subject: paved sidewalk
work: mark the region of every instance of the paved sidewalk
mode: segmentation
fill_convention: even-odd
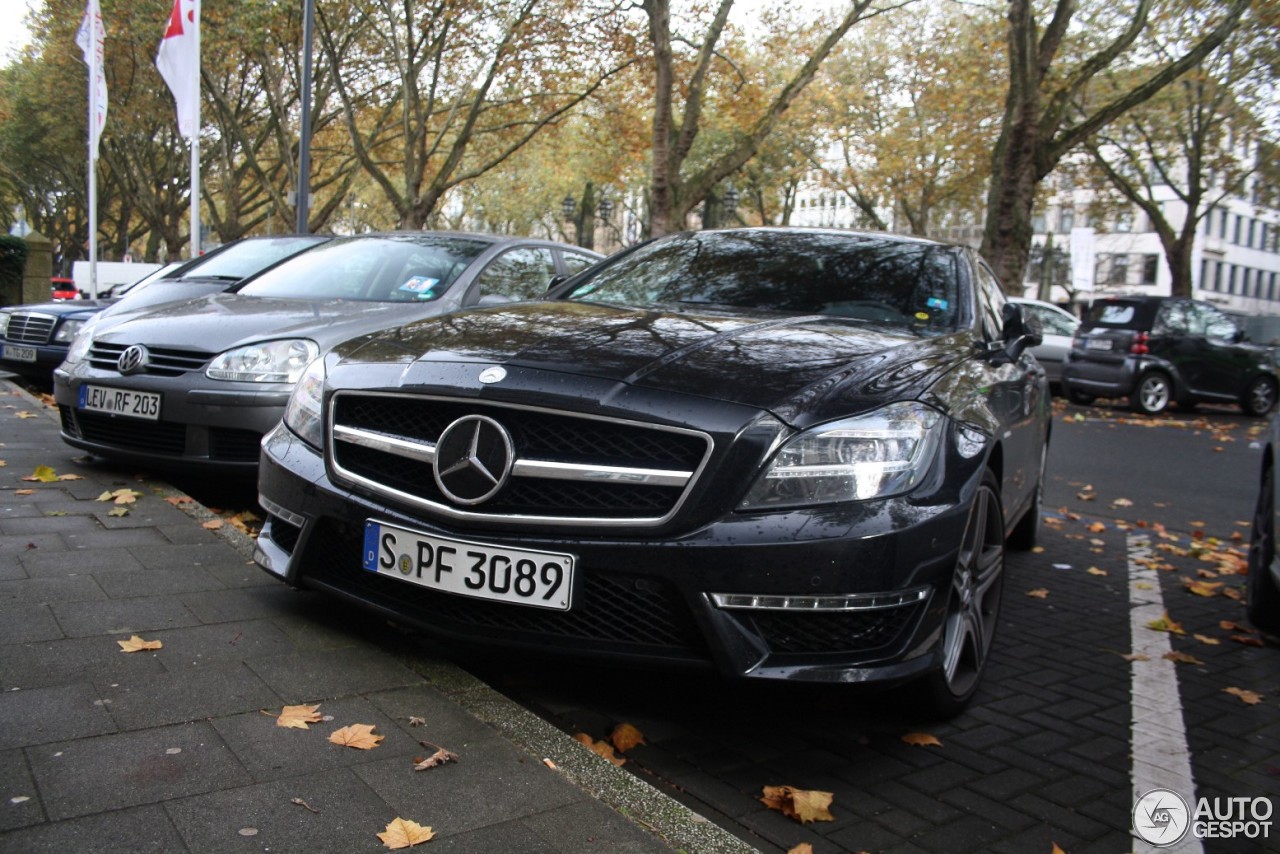
[[[385,850],[377,835],[398,817],[432,828],[436,836],[421,849],[438,852],[713,852],[753,849],[621,769],[617,769],[432,651],[426,641],[322,598],[290,590],[252,565],[250,540],[227,526],[215,531],[202,527],[213,515],[200,505],[179,503],[172,487],[90,461],[60,441],[56,412],[6,380],[0,381],[0,852],[373,852]],[[369,724],[385,740],[369,751],[337,746],[327,736],[348,724]],[[317,704],[325,719],[305,731],[275,724],[284,705]],[[438,746],[457,754],[457,762],[415,772],[414,760],[432,754]],[[118,643],[135,635],[164,644],[160,650],[125,653]],[[132,505],[100,500],[104,493],[127,489],[140,493]],[[28,482],[39,465],[75,479]]]

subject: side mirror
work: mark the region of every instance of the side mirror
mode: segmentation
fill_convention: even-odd
[[[562,274],[557,274],[552,277],[548,283],[546,291],[549,292],[554,289],[569,278],[569,276]]]
[[[1041,345],[1043,338],[1041,325],[1038,318],[1031,314],[1025,314],[1019,304],[1008,302],[1003,306],[1002,322],[1003,347],[999,350],[1001,357],[1011,362],[1016,361],[1027,348]]]

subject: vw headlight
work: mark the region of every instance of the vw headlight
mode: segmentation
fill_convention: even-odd
[[[210,379],[226,381],[296,383],[304,370],[318,355],[318,347],[314,342],[304,339],[286,339],[282,340],[261,342],[227,351],[214,358],[205,372]]]
[[[68,368],[72,367],[80,362],[88,355],[99,316],[95,314],[85,322],[79,323],[64,360],[63,365]]]
[[[325,376],[324,360],[318,358],[309,364],[295,386],[284,413],[283,424],[303,440],[317,449],[321,449],[323,444],[323,391]]]
[[[778,450],[741,505],[742,509],[767,509],[806,506],[880,498],[907,492],[915,486],[927,470],[941,438],[943,418],[936,410],[915,402],[896,403],[870,413],[817,426],[794,437]]]

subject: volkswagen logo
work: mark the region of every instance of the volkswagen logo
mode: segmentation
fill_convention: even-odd
[[[506,483],[510,475],[514,459],[514,448],[511,437],[505,428],[494,419],[481,415],[469,415],[455,420],[442,433],[436,447],[434,463],[434,478],[442,493],[451,501],[460,505],[477,505],[493,497]]]
[[[148,351],[144,346],[137,344],[128,346],[117,359],[117,369],[121,374],[128,375],[141,372],[146,369],[149,359]]]
[[[490,384],[499,382],[505,378],[507,374],[506,370],[499,366],[491,366],[486,368],[480,373],[478,378],[481,383]]]

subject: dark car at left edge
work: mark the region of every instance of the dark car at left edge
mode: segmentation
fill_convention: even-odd
[[[1045,373],[1028,351],[1040,338],[972,250],[894,235],[795,229],[737,229],[665,236],[621,253],[554,288],[551,297],[452,313],[348,341],[311,363],[298,382],[282,423],[263,439],[259,500],[268,513],[255,557],[263,567],[291,585],[325,591],[468,648],[477,644],[714,670],[725,677],[902,687],[936,715],[956,714],[974,698],[993,643],[1004,581],[1005,547],[1029,548],[1036,541],[1050,421]]]

